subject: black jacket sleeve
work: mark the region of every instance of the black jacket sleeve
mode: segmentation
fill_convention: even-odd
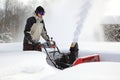
[[[30,34],[31,30],[31,26],[32,27],[35,22],[36,24],[36,19],[33,17],[29,17],[31,18],[28,18],[26,23],[24,33],[26,41],[27,40],[33,43],[32,37],[31,36],[31,32]]]

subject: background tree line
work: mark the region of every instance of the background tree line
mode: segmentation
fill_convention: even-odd
[[[105,41],[116,42],[120,42],[120,24],[105,24],[103,25],[104,29],[103,27],[104,31],[104,32],[105,38],[104,36]]]
[[[22,39],[20,39],[23,33],[23,29],[25,25],[26,17],[28,16],[26,16],[30,9],[30,5],[25,5],[21,2],[18,1],[20,0],[5,0],[5,2],[1,4],[4,5],[4,9],[1,9],[0,7],[0,42],[15,42],[20,40]]]

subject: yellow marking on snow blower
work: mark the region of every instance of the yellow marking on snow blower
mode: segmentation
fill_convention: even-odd
[[[71,47],[75,47],[75,44],[77,43],[73,43],[72,42]]]

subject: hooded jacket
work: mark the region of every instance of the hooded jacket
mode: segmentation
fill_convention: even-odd
[[[47,42],[49,40],[49,36],[47,35],[47,31],[46,31],[44,22],[42,18],[39,18],[34,12],[34,15],[32,17],[28,18],[25,26],[24,35],[25,35],[24,38],[24,43],[32,44],[34,42],[38,42],[40,40],[40,36],[42,36]]]

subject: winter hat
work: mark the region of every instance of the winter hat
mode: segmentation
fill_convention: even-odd
[[[44,10],[42,6],[38,6],[35,11],[36,14],[41,13],[39,14],[43,15],[45,11]]]

